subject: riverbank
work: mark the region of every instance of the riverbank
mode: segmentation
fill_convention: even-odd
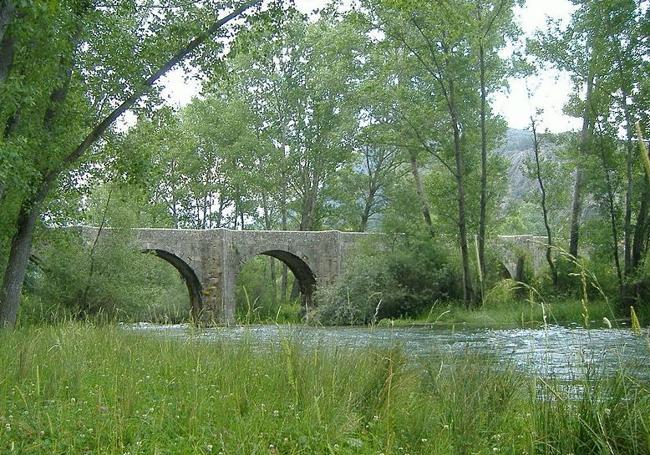
[[[579,394],[570,399],[561,383],[522,375],[511,369],[500,367],[488,357],[471,354],[450,356],[433,355],[412,366],[399,349],[373,349],[351,350],[303,349],[299,342],[288,338],[263,353],[245,340],[236,343],[183,340],[133,333],[111,326],[96,327],[84,324],[66,324],[52,327],[30,327],[0,334],[0,452],[35,453],[83,453],[96,450],[105,453],[349,453],[360,454],[395,453],[428,454],[463,453],[597,453],[612,450],[616,453],[648,453],[650,449],[650,393],[647,385],[622,373],[612,379],[576,384],[570,389]]]
[[[556,325],[570,327],[599,328],[623,328],[630,327],[630,313],[629,308],[622,309],[613,303],[602,299],[588,301],[584,303],[578,299],[565,297],[552,297],[541,300],[489,298],[484,304],[469,308],[456,301],[437,301],[418,315],[396,319],[385,318],[373,321],[368,325],[410,327],[425,326],[438,327],[491,328],[495,329],[512,328],[539,328],[548,325]],[[313,320],[303,321],[301,309],[297,303],[285,303],[263,312],[250,310],[250,305],[242,304],[238,306],[237,322],[244,325],[257,324],[319,324]],[[642,326],[650,325],[650,311],[645,308],[636,308],[636,314]],[[149,322],[164,322],[159,318]]]
[[[609,328],[613,327],[624,328],[630,326],[629,313],[624,314],[608,301],[600,300],[591,301],[584,304],[576,299],[557,298],[546,301],[531,302],[524,300],[519,301],[507,300],[496,302],[490,302],[475,308],[467,308],[457,302],[440,302],[435,304],[427,311],[413,318],[397,319],[393,320],[387,319],[379,321],[378,325],[395,326],[439,326],[446,327],[459,326],[473,328],[537,328],[550,324],[564,326],[575,326],[587,328]]]

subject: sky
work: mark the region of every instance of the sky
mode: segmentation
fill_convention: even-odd
[[[521,79],[512,79],[508,80],[509,90],[492,95],[492,104],[495,111],[505,118],[511,128],[525,129],[529,126],[530,115],[540,108],[543,112],[538,118],[538,129],[556,132],[579,129],[580,120],[563,114],[562,109],[571,91],[571,83],[568,74],[546,69],[537,76]],[[536,30],[544,29],[547,17],[568,21],[571,13],[574,8],[568,0],[527,0],[526,5],[516,10],[516,17],[525,36],[532,36]],[[200,93],[200,82],[187,76],[181,69],[175,69],[161,81],[164,86],[163,95],[173,105],[182,106],[190,102],[193,97]],[[301,11],[308,13],[315,9],[324,7],[331,0],[296,0],[296,5]]]

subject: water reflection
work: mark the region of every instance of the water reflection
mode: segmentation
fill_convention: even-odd
[[[246,340],[262,350],[277,345],[285,338],[295,340],[308,347],[359,349],[369,347],[390,347],[398,345],[415,360],[433,354],[461,354],[468,351],[488,354],[527,373],[564,380],[580,379],[587,374],[609,375],[623,367],[628,373],[639,377],[650,378],[650,331],[646,331],[642,336],[636,336],[628,329],[590,329],[550,326],[545,329],[470,329],[414,328],[398,327],[392,328],[283,326],[261,325],[253,326],[217,327],[198,330],[187,325],[158,325],[141,323],[125,326],[130,330],[186,339],[191,338],[208,342],[236,342]]]

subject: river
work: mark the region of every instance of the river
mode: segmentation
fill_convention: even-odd
[[[415,363],[420,358],[433,354],[462,354],[468,352],[489,354],[499,361],[528,374],[565,380],[582,379],[587,373],[599,376],[607,376],[623,368],[627,373],[650,380],[650,331],[646,329],[641,335],[634,335],[630,329],[586,329],[577,327],[550,326],[540,329],[481,329],[414,327],[318,327],[298,325],[259,325],[220,327],[197,329],[184,324],[174,325],[163,325],[140,323],[124,326],[129,330],[184,339],[190,338],[207,342],[240,342],[245,340],[262,350],[276,346],[284,339],[293,340],[308,348],[315,347],[330,349],[360,349],[370,347],[388,347],[399,346]]]

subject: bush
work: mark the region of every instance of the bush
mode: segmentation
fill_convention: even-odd
[[[128,321],[177,322],[187,320],[189,316],[189,299],[186,287],[177,271],[170,265],[155,256],[144,254],[130,247],[130,233],[126,230],[112,232],[112,236],[99,242],[93,254],[74,232],[50,232],[46,244],[37,249],[38,265],[31,267],[21,312],[21,323],[55,321],[63,319],[124,320]]]
[[[590,300],[599,299],[605,296],[618,296],[618,284],[615,272],[611,264],[605,260],[594,258],[581,257],[576,260],[566,254],[560,254],[555,262],[558,276],[558,285],[556,290],[550,288],[550,280],[545,286],[541,293],[554,293],[573,298]]]
[[[360,245],[350,261],[346,266],[346,271],[338,284],[319,290],[316,297],[317,306],[313,318],[321,324],[366,324],[385,318],[395,318],[416,316],[438,299],[446,299],[458,297],[460,290],[458,286],[458,272],[448,261],[448,252],[438,245],[434,245],[428,237],[407,238],[403,236],[385,236]]]

